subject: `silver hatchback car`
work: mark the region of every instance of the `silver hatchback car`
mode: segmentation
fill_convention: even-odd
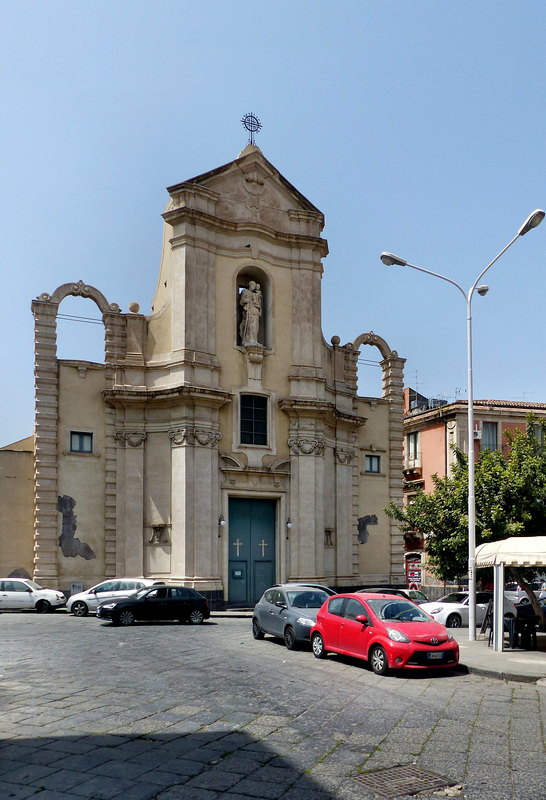
[[[284,639],[285,646],[291,650],[296,648],[300,642],[308,642],[310,638],[310,631],[316,620],[317,613],[322,605],[334,592],[326,587],[316,585],[294,584],[281,584],[266,590],[254,609],[252,621],[252,631],[255,639],[263,639],[265,634]]]
[[[104,581],[82,592],[72,595],[67,602],[67,611],[78,617],[86,616],[90,612],[95,613],[99,604],[120,597],[124,597],[142,588],[164,582],[143,578],[117,578]]]

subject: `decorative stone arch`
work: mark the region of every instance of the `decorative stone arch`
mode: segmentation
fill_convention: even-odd
[[[34,578],[49,585],[58,587],[57,552],[58,524],[57,520],[58,470],[57,460],[59,379],[57,361],[57,318],[60,302],[69,295],[86,297],[94,301],[101,312],[105,328],[105,341],[106,387],[114,385],[114,365],[123,360],[126,341],[125,318],[117,304],[108,302],[104,295],[94,287],[86,285],[81,280],[76,283],[67,283],[60,286],[51,294],[43,293],[31,303],[35,324],[35,419],[34,468]],[[115,541],[115,483],[107,482],[106,495],[107,518],[105,522],[106,551],[107,555],[105,566],[106,575],[115,574],[115,545],[112,553],[111,543]],[[107,456],[106,473],[115,476],[108,459],[116,456]],[[109,453],[115,453],[114,447],[107,446]],[[110,426],[113,440],[113,420]]]
[[[382,397],[389,402],[389,491],[390,499],[401,506],[403,494],[403,399],[404,379],[403,370],[405,359],[399,357],[397,351],[391,349],[386,341],[371,331],[360,335],[352,342],[352,350],[355,356],[355,367],[359,349],[363,344],[375,346],[379,349],[382,359],[380,363],[382,370]],[[391,520],[390,524],[391,532],[391,576],[395,579],[403,580],[405,576],[405,563],[403,535],[399,530],[395,520]]]
[[[273,332],[272,323],[273,315],[272,311],[273,305],[273,283],[270,275],[262,267],[252,264],[247,264],[240,269],[236,276],[235,296],[236,310],[236,343],[241,347],[240,326],[243,316],[240,300],[241,292],[244,288],[248,288],[249,281],[253,281],[259,284],[262,295],[262,310],[258,338],[258,343],[268,350],[273,348]]]
[[[91,299],[94,301],[103,315],[107,313],[120,313],[119,305],[115,303],[109,304],[104,295],[97,288],[84,284],[81,280],[76,283],[67,283],[58,287],[51,296],[45,293],[39,296],[38,300],[55,303],[58,305],[69,295],[76,296],[80,296]]]

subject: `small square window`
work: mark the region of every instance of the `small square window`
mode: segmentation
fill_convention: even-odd
[[[93,433],[71,432],[70,437],[70,452],[79,453],[93,453]]]
[[[372,455],[365,455],[365,473],[380,473],[380,456]]]

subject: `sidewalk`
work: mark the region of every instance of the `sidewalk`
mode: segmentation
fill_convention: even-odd
[[[508,640],[505,636],[505,649],[501,652],[495,652],[492,647],[488,645],[488,634],[476,634],[477,640],[472,642],[468,641],[468,628],[449,629],[458,642],[460,650],[460,658],[459,667],[471,673],[504,680],[536,683],[546,687],[546,633],[537,633],[537,650],[508,649]],[[211,617],[234,618],[252,618],[252,610],[211,611]]]
[[[466,667],[469,672],[502,679],[526,682],[537,682],[541,685],[546,686],[546,633],[537,633],[537,650],[508,649],[506,636],[504,645],[505,649],[501,652],[495,652],[492,647],[488,645],[488,634],[477,635],[477,640],[472,642],[468,641],[468,628],[454,630],[450,629],[459,644],[460,650],[460,666]]]

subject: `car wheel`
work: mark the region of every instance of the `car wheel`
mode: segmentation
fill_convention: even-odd
[[[125,626],[129,626],[134,623],[135,619],[133,612],[129,610],[124,610],[118,615],[117,620],[118,624]]]
[[[297,641],[294,629],[290,625],[284,630],[284,640],[287,650],[293,650],[297,648]]]
[[[514,614],[510,612],[509,612],[505,614],[504,613],[504,618],[507,619],[514,619]]]
[[[446,621],[446,628],[460,628],[462,623],[462,619],[460,615],[456,614],[450,614]]]
[[[370,665],[373,672],[378,675],[385,675],[388,669],[388,659],[385,650],[379,646],[375,646],[370,655]]]
[[[202,611],[198,609],[195,609],[191,611],[189,618],[190,623],[195,625],[200,624],[204,621],[204,616]]]
[[[88,613],[88,606],[82,601],[76,601],[72,606],[71,610],[73,615],[79,617],[85,617]]]
[[[42,599],[37,602],[35,608],[38,613],[43,614],[48,613],[51,609],[51,604],[46,600]]]
[[[530,602],[528,597],[523,597],[519,603],[520,605],[527,604]]]
[[[327,654],[322,636],[319,633],[315,632],[312,637],[311,643],[312,647],[313,654],[316,658],[321,659],[326,658]]]
[[[252,629],[253,639],[260,640],[264,638],[264,633],[261,628],[257,618],[253,618],[252,623]]]

